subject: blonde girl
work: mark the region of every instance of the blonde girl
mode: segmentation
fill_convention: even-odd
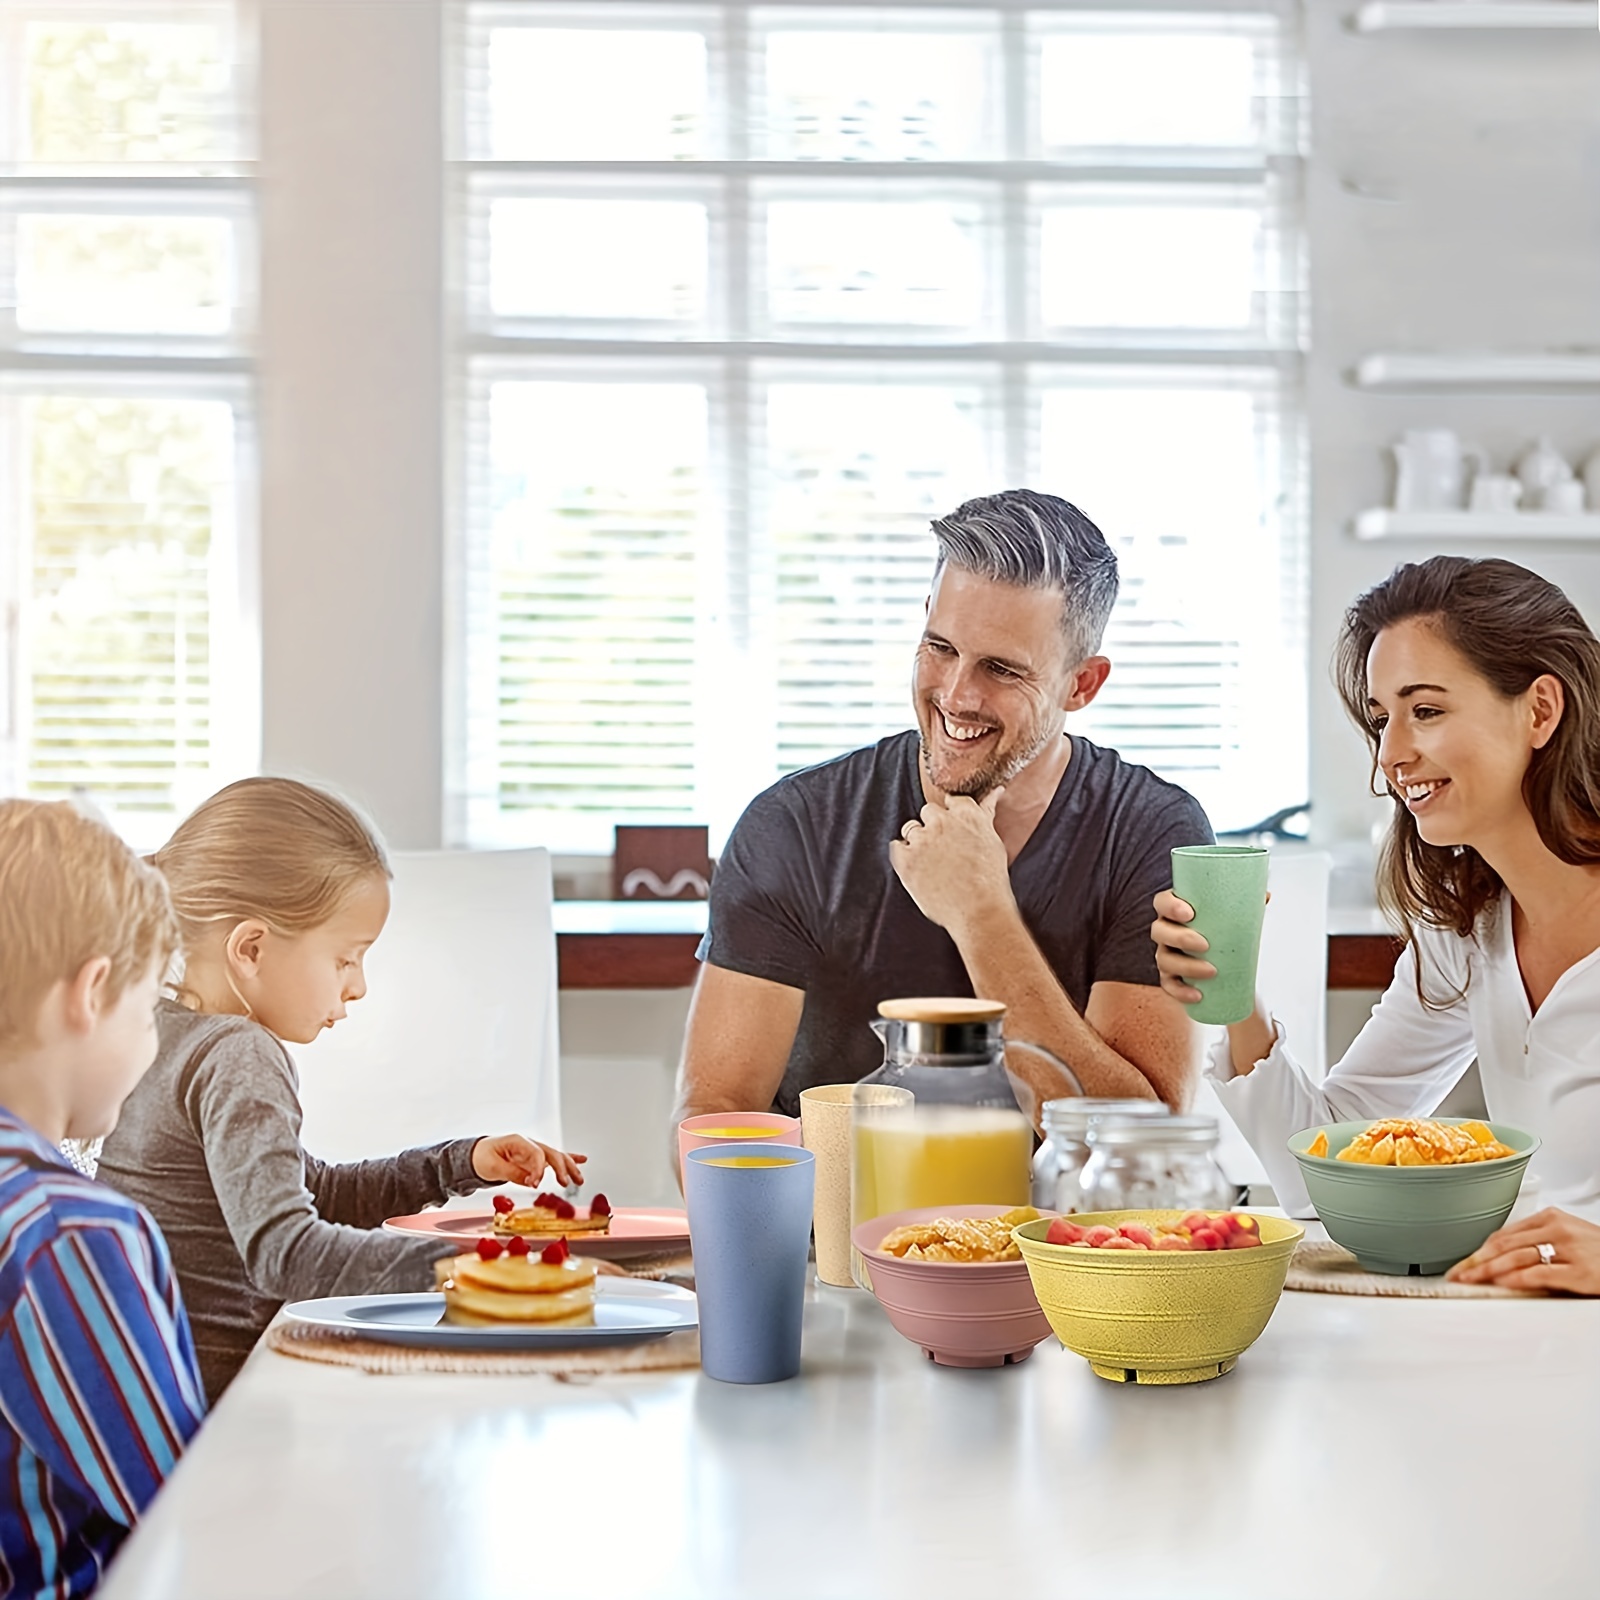
[[[503,1181],[535,1185],[549,1168],[563,1184],[580,1183],[583,1158],[514,1135],[466,1138],[351,1164],[325,1164],[302,1148],[297,1070],[285,1043],[309,1043],[366,992],[363,961],[388,917],[390,872],[379,838],[348,805],[322,790],[288,779],[262,778],[233,783],[200,806],[151,860],[167,879],[182,936],[182,975],[158,1010],[160,1041],[156,1062],[129,1099],[100,1156],[99,1176],[151,1210],[168,1240],[189,1313],[207,1393],[215,1402],[283,1301],[329,1295],[431,1289],[439,1244],[382,1232],[383,1219]]]

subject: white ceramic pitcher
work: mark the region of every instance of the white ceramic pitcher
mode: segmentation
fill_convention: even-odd
[[[1484,453],[1475,447],[1463,445],[1451,429],[1410,429],[1391,448],[1397,467],[1394,509],[1404,511],[1459,509],[1464,505],[1469,473],[1481,471],[1487,463]]]

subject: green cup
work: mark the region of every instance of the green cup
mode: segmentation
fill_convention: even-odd
[[[1215,977],[1193,982],[1204,998],[1189,1009],[1196,1022],[1225,1025],[1246,1019],[1254,1010],[1257,967],[1268,880],[1269,851],[1263,847],[1202,845],[1172,849],[1173,891],[1195,909],[1192,927],[1209,942],[1205,957],[1217,970]]]

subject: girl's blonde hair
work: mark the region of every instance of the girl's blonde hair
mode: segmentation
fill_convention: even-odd
[[[165,876],[180,927],[184,954],[191,957],[209,938],[246,920],[259,920],[278,933],[292,937],[326,923],[360,885],[374,877],[392,878],[384,847],[374,827],[346,802],[318,788],[291,779],[264,777],[236,781],[202,803],[149,860]]]

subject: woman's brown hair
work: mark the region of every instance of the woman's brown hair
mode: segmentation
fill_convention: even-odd
[[[1541,675],[1555,676],[1566,691],[1564,710],[1549,742],[1532,753],[1521,789],[1541,839],[1551,852],[1567,864],[1600,863],[1600,642],[1562,590],[1534,573],[1509,561],[1441,556],[1404,566],[1359,598],[1346,613],[1333,661],[1336,684],[1345,708],[1369,741],[1374,786],[1378,777],[1379,734],[1368,705],[1367,660],[1374,641],[1387,628],[1413,618],[1432,626],[1497,692],[1508,698],[1521,695]],[[1500,877],[1471,846],[1435,846],[1422,839],[1404,799],[1394,794],[1394,816],[1379,859],[1378,902],[1401,924],[1409,940],[1419,922],[1467,936],[1503,887]]]
[[[209,939],[245,920],[257,919],[281,934],[296,935],[320,926],[338,912],[350,894],[373,877],[392,877],[384,848],[374,828],[348,803],[325,791],[291,779],[265,777],[237,781],[201,803],[150,861],[166,877],[186,956],[192,956]]]

